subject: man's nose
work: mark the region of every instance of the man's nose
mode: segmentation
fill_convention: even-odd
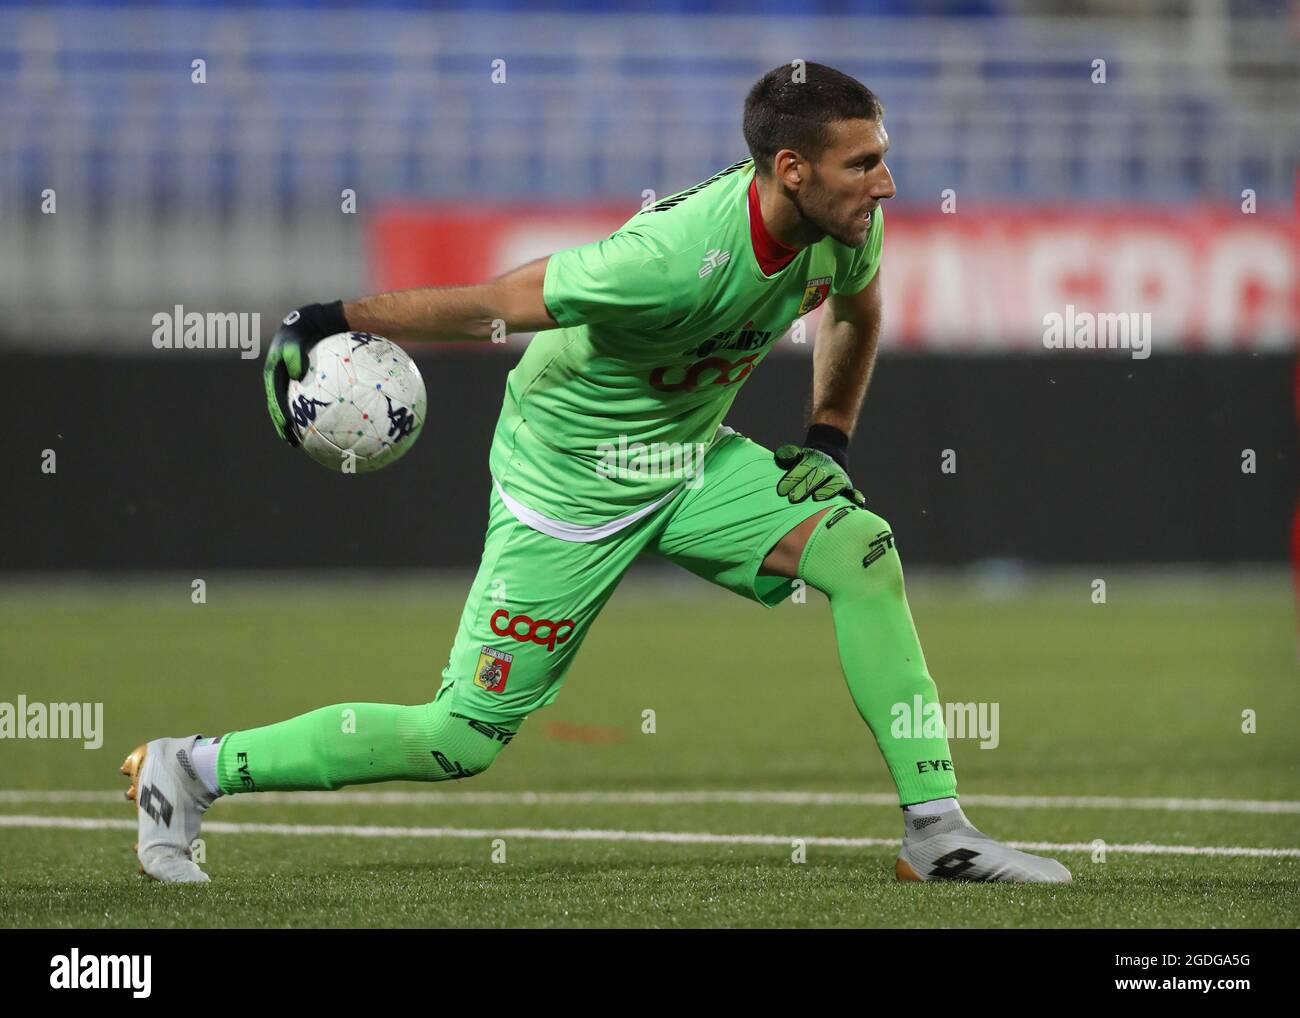
[[[882,164],[880,174],[877,180],[873,182],[872,194],[877,200],[891,198],[896,194],[896,188],[892,176],[887,167]]]

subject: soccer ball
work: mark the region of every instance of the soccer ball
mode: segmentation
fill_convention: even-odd
[[[374,471],[391,463],[406,453],[421,431],[426,415],[427,398],[424,383],[414,362],[400,347],[385,338],[362,332],[339,333],[319,341],[310,351],[307,370],[301,381],[290,380],[288,394],[291,425],[301,446],[311,458],[332,469],[346,473]]]

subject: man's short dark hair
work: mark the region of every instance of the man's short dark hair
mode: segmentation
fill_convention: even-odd
[[[854,78],[826,65],[807,62],[799,66],[788,64],[779,66],[763,75],[750,90],[744,108],[743,133],[758,170],[764,174],[771,173],[772,159],[779,150],[789,148],[809,159],[816,159],[831,142],[829,124],[846,119],[878,120],[883,114],[883,106],[876,95]]]

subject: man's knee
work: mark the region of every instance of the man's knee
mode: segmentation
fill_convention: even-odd
[[[903,594],[902,570],[891,527],[883,518],[865,509],[843,507],[825,515],[809,538],[801,563],[801,576],[807,583],[831,596],[842,593],[876,591]]]
[[[433,776],[435,780],[457,779],[477,775],[488,769],[500,753],[514,737],[523,720],[512,722],[489,722],[447,710],[432,728],[430,753],[436,767]]]
[[[416,737],[407,743],[426,760],[426,773],[431,781],[448,781],[476,775],[486,771],[518,732],[524,718],[504,722],[488,722],[451,710],[450,697],[443,697],[421,707],[416,730],[407,734]]]

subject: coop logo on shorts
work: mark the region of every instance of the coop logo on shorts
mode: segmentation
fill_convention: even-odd
[[[475,685],[489,692],[500,693],[504,691],[513,659],[512,655],[484,645],[475,669]]]
[[[534,619],[526,615],[510,616],[507,610],[499,609],[490,616],[490,627],[495,634],[509,637],[520,642],[531,642],[546,647],[549,652],[554,650],[556,644],[566,642],[577,624],[571,619],[565,619],[557,622],[547,619]]]

